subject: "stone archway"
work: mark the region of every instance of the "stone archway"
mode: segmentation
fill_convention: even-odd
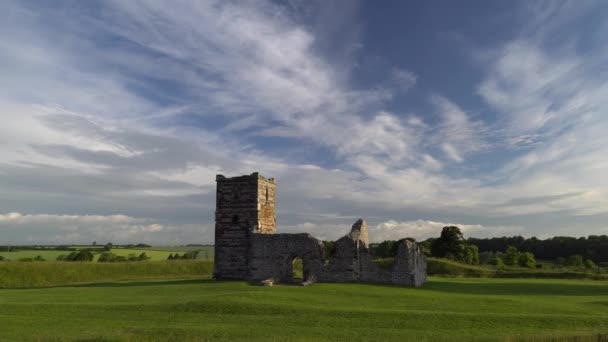
[[[296,283],[300,283],[304,281],[305,278],[304,273],[304,262],[303,258],[302,258],[298,256],[294,257],[291,263],[292,264],[291,273],[291,278],[292,282]]]

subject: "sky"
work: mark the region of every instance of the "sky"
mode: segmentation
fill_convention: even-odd
[[[346,234],[359,216],[369,223],[371,240],[436,237],[446,224],[460,225],[466,237],[522,236],[545,238],[557,235],[576,236],[608,234],[608,2],[604,1],[307,1],[4,1],[0,3],[0,244],[143,243],[162,245],[214,242],[215,175],[236,176],[257,172],[277,180],[277,233],[307,232],[321,239],[335,239]]]

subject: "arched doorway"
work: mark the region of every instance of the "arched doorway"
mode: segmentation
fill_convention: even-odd
[[[296,283],[300,283],[303,282],[304,276],[304,263],[302,258],[300,257],[295,257],[292,261],[292,273],[291,278],[292,282]]]

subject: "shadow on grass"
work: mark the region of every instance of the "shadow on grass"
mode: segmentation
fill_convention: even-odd
[[[451,281],[431,280],[424,285],[422,290],[437,291],[449,293],[485,295],[531,295],[580,296],[608,296],[608,286],[604,284],[593,285],[589,284],[572,282],[557,282],[553,283],[549,280],[538,282],[524,282],[520,281],[514,282],[465,282]]]

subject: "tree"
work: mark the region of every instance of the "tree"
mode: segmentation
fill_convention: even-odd
[[[95,242],[94,240],[92,243],[92,246],[96,246],[97,244],[96,240]]]
[[[519,263],[519,253],[516,247],[510,246],[509,246],[505,252],[505,253],[502,259],[503,259],[505,265],[512,266],[517,266]]]
[[[94,256],[90,250],[84,249],[83,250],[75,251],[71,252],[70,254],[66,256],[64,260],[67,261],[92,261],[94,258]]]
[[[478,265],[479,263],[479,258],[478,247],[474,245],[466,245],[465,250],[464,262],[468,264],[474,265]]]
[[[115,262],[116,256],[115,254],[107,252],[103,253],[102,253],[99,255],[98,262]]]
[[[113,246],[112,243],[108,242],[105,246],[104,244],[104,250],[109,252],[109,250],[110,252]]]
[[[473,245],[467,245],[465,241],[462,233],[458,227],[454,226],[447,226],[442,229],[441,234],[439,238],[431,242],[431,254],[435,257],[446,258],[470,264],[479,264],[479,259],[478,248]]]
[[[535,259],[533,254],[529,252],[522,252],[524,253],[519,253],[519,258],[518,262],[519,266],[523,267],[534,268],[536,264]]]
[[[591,269],[595,268],[597,267],[595,263],[590,259],[586,259],[584,263],[586,268]]]
[[[566,262],[568,266],[581,267],[585,264],[583,264],[583,259],[581,255],[571,255],[567,260]]]

